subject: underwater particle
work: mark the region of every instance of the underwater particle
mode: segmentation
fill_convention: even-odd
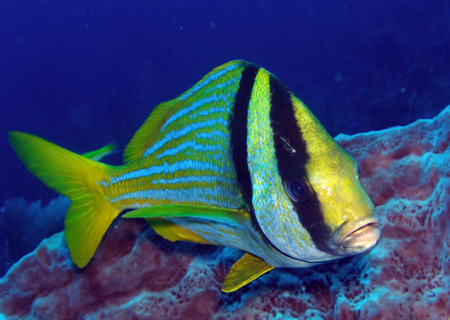
[[[25,38],[22,36],[20,36],[16,38],[16,40],[17,44],[21,46],[24,45],[25,41]]]
[[[75,126],[78,127],[83,127],[89,124],[91,120],[92,116],[91,109],[87,106],[83,104],[79,104],[69,109],[68,114],[70,123]]]
[[[335,83],[336,82],[338,83],[341,82],[343,78],[341,73],[336,73],[334,76]]]
[[[216,27],[216,22],[215,21],[211,21],[210,23],[210,27],[213,31]]]

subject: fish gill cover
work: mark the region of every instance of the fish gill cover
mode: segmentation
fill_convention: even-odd
[[[310,107],[332,135],[340,133],[352,134],[407,124],[421,118],[432,118],[450,102],[450,37],[450,3],[446,1],[425,2],[404,0],[368,2],[344,1],[253,1],[241,2],[217,1],[130,2],[124,1],[102,4],[85,1],[62,2],[25,0],[0,4],[0,111],[0,124],[5,136],[0,141],[2,159],[0,187],[2,196],[0,254],[3,273],[16,260],[34,248],[42,238],[62,229],[63,201],[46,205],[58,196],[26,171],[7,143],[6,131],[21,130],[37,134],[80,153],[90,151],[114,139],[123,147],[154,106],[180,94],[214,66],[233,59],[242,58],[258,63],[273,72]],[[376,144],[371,152],[390,153],[391,148]],[[398,218],[393,233],[398,234],[405,222]],[[406,187],[400,198],[409,199],[415,195]],[[388,186],[376,192],[388,195],[393,189]],[[111,163],[121,163],[118,155],[110,159]],[[404,153],[415,155],[412,145]],[[447,312],[449,305],[436,299]],[[313,284],[306,280],[298,286]],[[369,172],[374,164],[365,166]],[[432,182],[428,188],[437,188]]]

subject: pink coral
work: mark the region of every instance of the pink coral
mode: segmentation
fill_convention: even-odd
[[[297,318],[314,319],[448,319],[450,311],[450,106],[432,120],[420,120],[408,126],[350,136],[339,136],[336,140],[358,158],[361,165],[362,182],[375,204],[382,226],[382,238],[377,247],[368,254],[342,260],[307,269],[279,269],[271,272],[237,292],[227,294],[220,291],[221,284],[228,269],[238,256],[235,250],[184,243],[173,244],[160,238],[142,221],[117,221],[108,232],[92,262],[83,270],[77,269],[71,261],[61,232],[43,241],[37,249],[17,263],[0,282],[0,311],[10,319],[275,319]]]

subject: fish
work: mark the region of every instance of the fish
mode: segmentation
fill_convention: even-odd
[[[16,153],[28,169],[49,187],[68,197],[72,201],[65,218],[65,237],[72,260],[80,268],[84,268],[92,258],[109,226],[122,213],[121,218],[144,218],[161,237],[173,242],[182,241],[230,247],[241,250],[244,254],[230,269],[223,282],[222,291],[232,293],[275,268],[302,268],[366,252],[375,246],[380,237],[380,228],[373,204],[360,182],[360,170],[357,161],[333,139],[306,105],[298,98],[274,75],[262,67],[243,60],[235,60],[215,68],[192,87],[176,98],[156,106],[125,148],[123,153],[124,165],[113,166],[95,160],[96,152],[92,157],[80,155],[33,135],[17,131],[9,132],[9,140]]]

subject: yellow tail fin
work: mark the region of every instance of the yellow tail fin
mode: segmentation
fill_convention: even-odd
[[[120,209],[115,208],[104,195],[100,182],[107,173],[109,167],[99,162],[94,161],[65,149],[36,136],[20,132],[9,132],[9,139],[12,146],[29,171],[30,171],[40,179],[48,186],[60,193],[69,197],[71,204],[65,219],[65,237],[73,260],[78,267],[84,267],[94,254],[102,238],[112,222],[120,213]]]

